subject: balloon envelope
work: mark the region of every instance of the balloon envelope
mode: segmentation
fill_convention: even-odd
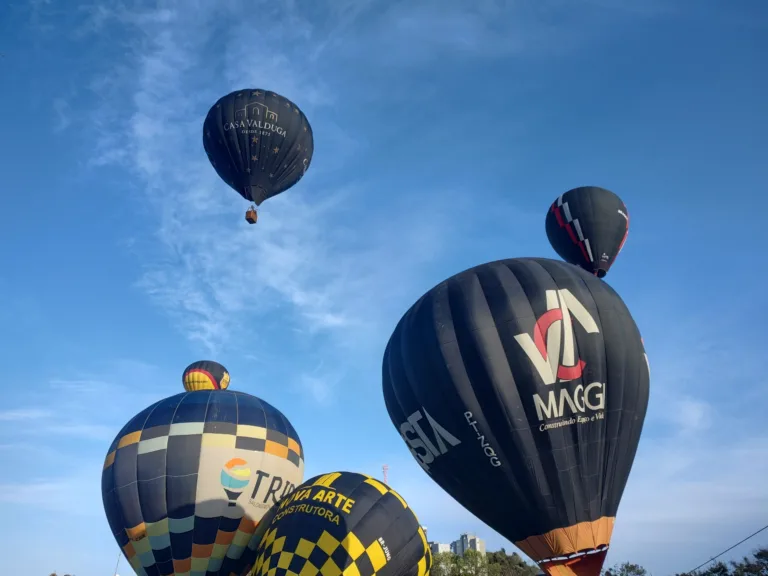
[[[378,480],[362,474],[347,472],[335,472],[314,477],[306,482],[277,505],[270,513],[272,519],[258,547],[258,557],[252,573],[255,576],[318,576],[374,576],[427,576],[432,560],[425,534],[413,512],[399,494]]]
[[[257,542],[253,537],[258,521],[271,506],[303,480],[303,451],[297,434],[283,414],[268,403],[242,392],[214,390],[178,394],[151,405],[130,420],[113,441],[105,461],[102,477],[102,496],[106,514],[114,536],[138,576],[177,575],[198,573],[227,576],[248,571],[255,560]]]
[[[551,206],[547,214],[545,224],[547,236],[554,250],[567,262],[579,266],[601,278],[605,276],[621,250],[627,238],[629,227],[629,217],[627,209],[622,200],[613,192],[599,187],[588,186],[575,188],[559,196]]]
[[[184,371],[182,378],[182,382],[185,390],[190,391],[226,389],[229,385],[230,381],[230,375],[224,366],[214,361],[198,361],[189,365]]]
[[[389,416],[413,455],[432,479],[476,516],[511,541],[546,570],[560,574],[599,575],[618,507],[639,442],[649,394],[649,369],[639,331],[621,298],[605,283],[580,268],[556,260],[525,258],[487,263],[455,275],[427,292],[401,319],[388,342],[383,361],[383,392]],[[563,557],[593,551],[565,567]]]
[[[243,89],[231,93],[219,99],[210,109],[204,122],[203,133],[204,149],[219,177],[246,199],[258,204],[290,188],[304,175],[310,164],[314,149],[312,129],[305,115],[293,102],[278,94],[260,89]]]

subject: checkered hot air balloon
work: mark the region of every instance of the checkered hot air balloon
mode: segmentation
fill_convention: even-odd
[[[399,494],[381,482],[367,475],[350,472],[334,472],[314,477],[303,484],[270,511],[259,528],[257,558],[250,576],[426,576],[431,568],[432,558],[424,531],[413,511]]]
[[[203,390],[183,393],[159,401],[134,416],[118,434],[108,451],[102,475],[102,497],[109,525],[126,558],[139,576],[227,576],[244,574],[253,566],[259,541],[255,534],[259,521],[270,506],[292,491],[303,479],[304,457],[298,435],[286,417],[276,408],[254,396],[230,390]]]

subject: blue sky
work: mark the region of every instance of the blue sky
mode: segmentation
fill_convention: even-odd
[[[594,183],[621,194],[633,218],[629,239],[608,280],[625,298],[644,335],[652,368],[651,402],[640,449],[619,514],[608,564],[626,560],[641,563],[659,575],[690,569],[768,522],[768,434],[763,423],[768,387],[764,366],[768,234],[762,206],[768,172],[768,75],[768,4],[761,0],[724,3],[711,0],[536,0],[285,1],[240,0],[85,3],[37,0],[5,3],[0,11],[0,108],[2,112],[0,198],[0,359],[6,375],[0,410],[0,541],[4,574],[46,574],[54,570],[85,576],[110,573],[118,553],[102,511],[100,468],[109,442],[127,419],[149,403],[180,390],[180,372],[191,360],[212,357],[230,368],[233,388],[256,394],[281,408],[296,427],[305,445],[307,476],[340,468],[379,475],[382,463],[390,465],[390,482],[412,505],[435,540],[448,541],[474,529],[493,549],[508,544],[441,492],[417,466],[385,414],[379,366],[384,345],[399,317],[419,295],[447,276],[481,262],[513,256],[555,256],[544,235],[544,212],[556,195],[574,186]],[[228,90],[253,86],[275,90],[298,102],[314,126],[316,150],[310,171],[295,189],[264,204],[257,227],[243,223],[243,201],[216,177],[201,147],[201,125],[209,105]],[[768,540],[768,532],[733,552],[739,555]]]

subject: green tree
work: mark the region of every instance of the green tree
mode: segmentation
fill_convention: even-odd
[[[502,548],[500,551],[487,553],[483,555],[473,550],[468,550],[463,557],[450,553],[442,553],[434,555],[431,576],[536,576],[539,571],[537,566],[526,563],[517,553],[509,554]]]
[[[674,576],[768,576],[768,548],[761,548],[754,551],[750,557],[745,557],[740,561],[732,561],[728,564],[721,561],[711,564],[705,569],[687,573],[679,573]]]
[[[731,572],[728,566],[722,562],[717,562],[709,566],[710,567],[703,571],[698,572],[696,576],[730,576]]]
[[[647,570],[640,565],[627,562],[615,565],[604,572],[604,576],[647,576]]]
[[[433,556],[433,564],[430,572],[431,576],[462,576],[463,570],[463,559],[455,554],[449,552],[440,553]]]
[[[462,560],[463,566],[462,574],[466,576],[487,576],[488,572],[487,570],[488,566],[486,557],[474,550],[469,550],[464,553]]]
[[[487,553],[486,558],[488,565],[488,576],[534,576],[540,572],[536,565],[531,565],[524,561],[521,556],[516,553],[508,554],[503,547],[501,550]]]
[[[741,562],[732,562],[732,576],[768,576],[768,548],[762,548],[753,552],[751,558],[744,557]]]

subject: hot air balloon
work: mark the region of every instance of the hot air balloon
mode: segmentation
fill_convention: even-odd
[[[629,227],[629,217],[627,208],[621,199],[611,191],[598,187],[589,186],[575,188],[559,196],[551,206],[547,214],[545,224],[546,232],[550,243],[559,256],[567,262],[577,265],[601,278],[605,276],[621,250],[627,238]]]
[[[230,376],[225,367],[218,363],[213,361],[198,361],[189,365],[183,372],[182,381],[185,390],[189,391],[226,389],[229,385],[230,380]]]
[[[256,557],[257,538],[253,536],[260,520],[270,507],[292,491],[303,479],[304,458],[300,440],[291,424],[279,410],[254,396],[230,390],[201,390],[179,394],[156,402],[132,418],[116,436],[107,454],[102,475],[102,497],[109,525],[126,558],[139,576],[206,574],[223,576],[240,575],[250,570]]]
[[[219,99],[209,111],[203,125],[203,145],[210,161],[220,178],[247,200],[258,206],[264,201],[290,188],[299,181],[309,167],[314,149],[312,129],[303,112],[291,101],[276,93],[260,89],[243,89],[231,93]],[[257,221],[256,208],[252,205],[246,214],[246,220],[253,225]]]
[[[383,393],[389,416],[414,457],[433,480],[469,511],[511,541],[550,574],[597,576],[605,558],[619,504],[628,478],[641,433],[649,396],[649,367],[639,331],[625,304],[611,287],[577,266],[549,259],[525,258],[490,262],[457,274],[434,287],[415,303],[400,320],[387,345],[383,361]]]
[[[251,576],[319,576],[374,576],[426,576],[431,568],[432,559],[425,534],[413,512],[399,494],[381,482],[367,475],[349,472],[335,472],[317,476],[307,481],[273,508],[269,513],[271,520],[260,540],[256,562]]]

